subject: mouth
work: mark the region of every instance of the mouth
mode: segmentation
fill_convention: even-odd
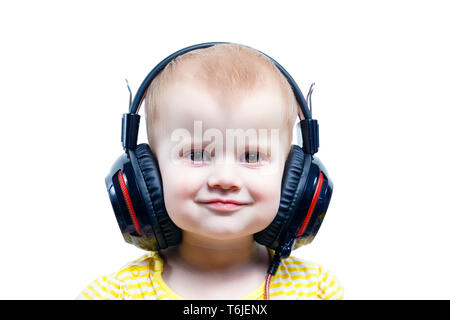
[[[223,212],[231,212],[236,211],[247,205],[248,204],[232,200],[224,200],[215,199],[207,201],[202,202],[200,202],[211,209]]]

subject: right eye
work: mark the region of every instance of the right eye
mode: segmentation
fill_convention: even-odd
[[[209,160],[208,153],[203,150],[192,150],[185,156],[190,160],[194,162],[198,162],[207,161]]]

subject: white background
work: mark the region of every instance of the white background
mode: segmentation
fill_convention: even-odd
[[[125,243],[118,228],[104,184],[104,177],[122,150],[120,140],[121,117],[128,107],[127,77],[134,92],[147,74],[159,61],[179,49],[202,42],[223,41],[242,43],[268,54],[288,70],[305,94],[311,82],[316,82],[313,98],[313,115],[320,123],[320,149],[317,155],[327,167],[335,186],[333,198],[320,232],[313,243],[294,252],[296,256],[315,261],[330,269],[344,285],[346,299],[449,299],[450,278],[448,181],[449,175],[448,129],[450,56],[448,6],[444,1],[114,1],[2,1],[0,5],[0,107],[1,166],[0,299],[72,299],[95,277],[113,272],[127,262],[140,256],[145,252]],[[145,127],[142,121],[139,142],[145,142]]]

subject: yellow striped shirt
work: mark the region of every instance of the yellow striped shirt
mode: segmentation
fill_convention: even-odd
[[[93,281],[80,293],[76,299],[81,300],[123,300],[136,299],[159,300],[174,300],[185,299],[171,290],[162,279],[163,261],[157,252],[150,251],[138,259],[130,262],[115,273],[99,277]],[[336,277],[327,270],[314,263],[291,256],[282,260],[278,269],[270,284],[270,300],[277,300],[321,299],[325,300],[334,299],[343,300],[343,289]],[[257,289],[241,298],[245,300],[264,300],[264,281]]]

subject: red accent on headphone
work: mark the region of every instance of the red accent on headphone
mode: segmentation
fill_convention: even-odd
[[[320,173],[317,184],[316,188],[311,204],[309,208],[305,219],[297,235],[297,237],[299,237],[303,235],[310,220],[311,216],[314,211],[317,202],[319,197],[322,186],[323,180],[323,175],[321,171]]]
[[[142,233],[137,219],[135,213],[130,197],[128,193],[126,185],[124,180],[123,175],[121,170],[119,170],[118,175],[118,179],[126,205],[136,231],[142,237]]]

